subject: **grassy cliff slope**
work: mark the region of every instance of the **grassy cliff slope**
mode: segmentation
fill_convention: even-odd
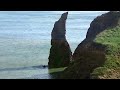
[[[60,78],[65,79],[116,79],[120,78],[120,25],[119,21],[120,17],[120,12],[109,12],[98,17],[92,22],[90,27],[88,30],[87,36],[85,40],[81,43],[78,46],[75,51],[73,55],[73,60],[74,60],[65,70],[62,74]]]
[[[117,26],[117,27],[107,30],[106,30],[98,35],[94,41],[97,43],[99,43],[105,46],[106,46],[106,50],[105,59],[106,59],[102,67],[97,68],[92,72],[91,77],[92,78],[104,78],[102,79],[107,78],[109,79],[110,78],[116,79],[114,78],[120,78],[120,26]]]

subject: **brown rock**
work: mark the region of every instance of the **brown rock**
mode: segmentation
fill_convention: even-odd
[[[106,51],[105,49],[106,47],[100,44],[94,42],[94,40],[98,34],[109,28],[113,28],[119,25],[120,24],[119,20],[120,16],[120,12],[109,12],[107,13],[102,15],[97,17],[97,18],[94,19],[90,25],[90,28],[88,30],[87,35],[85,40],[79,44],[74,53],[72,58],[74,62],[70,65],[69,66],[63,73],[61,76],[61,78],[74,79],[85,79],[89,78],[90,80],[90,75],[93,71],[95,69],[98,67],[100,67],[104,64],[106,59],[105,56]]]
[[[65,67],[69,65],[72,54],[70,47],[66,39],[66,35],[65,37],[66,31],[66,21],[68,13],[68,12],[64,13],[63,13],[60,19],[56,22],[55,21],[54,27],[52,31],[51,38],[52,38],[51,42],[51,46],[49,58],[49,63],[48,61],[49,68],[54,68]]]
[[[90,23],[90,28],[88,30],[86,38],[88,39],[92,39],[90,38],[94,39],[96,36],[97,35],[101,32],[108,28],[112,28],[118,25],[119,23],[118,24],[120,16],[120,12],[118,11],[112,11],[110,12],[109,12],[100,16],[99,16],[93,20],[91,24]]]

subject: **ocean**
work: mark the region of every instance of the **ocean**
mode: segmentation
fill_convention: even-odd
[[[27,79],[25,78],[36,79],[51,79],[51,77],[49,74],[49,70],[46,68],[38,68],[39,65],[46,65],[48,64],[48,60],[49,52],[51,45],[50,46],[51,36],[51,32],[53,28],[55,21],[57,21],[60,17],[62,13],[67,12],[65,11],[0,11],[0,79],[17,79],[22,78]],[[107,11],[69,11],[68,20],[67,18],[66,27],[66,37],[73,53],[75,50],[80,42],[85,39],[87,31],[90,26],[90,23],[98,16],[104,13],[109,12]]]

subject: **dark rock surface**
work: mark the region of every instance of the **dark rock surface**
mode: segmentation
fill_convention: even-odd
[[[49,68],[54,68],[65,67],[69,65],[72,55],[72,53],[69,45],[66,39],[66,35],[65,37],[66,31],[66,22],[68,14],[68,12],[64,13],[63,13],[61,17],[58,21],[55,22],[54,27],[51,34],[51,39],[52,37],[51,41],[51,45],[50,54],[48,60],[49,58],[48,66],[49,64]]]
[[[91,24],[90,23],[90,28],[88,30],[87,34],[86,39],[92,39],[90,38],[94,39],[96,36],[97,35],[101,32],[108,28],[112,28],[118,25],[120,14],[120,12],[112,11],[110,12],[109,12],[100,16],[99,16],[93,20]]]
[[[86,37],[86,39],[84,41],[79,44],[75,51],[73,55],[73,60],[75,60],[80,59],[78,58],[82,56],[80,54],[82,51],[83,50],[91,47],[91,45],[98,34],[109,28],[111,28],[115,27],[119,24],[120,12],[111,11],[111,12],[106,13],[100,16],[99,16],[92,21],[90,25],[90,29],[89,27]],[[95,46],[98,47],[100,48],[100,46]],[[92,46],[94,49],[93,45]]]
[[[89,27],[86,37],[86,39],[81,42],[76,49],[74,53],[72,58],[74,62],[70,65],[69,66],[63,73],[61,76],[61,78],[68,79],[85,79],[90,78],[90,73],[92,73],[94,69],[103,65],[105,61],[105,52],[106,54],[105,49],[106,47],[102,45],[95,42],[94,41],[94,40],[98,34],[109,28],[111,28],[115,27],[119,24],[120,24],[119,20],[120,16],[120,12],[116,12],[112,11],[97,17],[97,18],[94,19],[90,25],[90,29]]]

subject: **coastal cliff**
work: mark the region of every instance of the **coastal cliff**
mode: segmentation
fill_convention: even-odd
[[[90,27],[88,30],[86,37],[86,39],[81,42],[78,46],[73,54],[73,62],[65,69],[60,78],[65,79],[111,79],[120,78],[120,21],[119,23],[120,17],[120,12],[114,11],[112,11],[97,17],[97,18],[94,19],[90,25]]]
[[[49,58],[48,57],[49,61],[48,64],[49,68],[54,68],[65,67],[69,65],[72,55],[72,53],[69,45],[66,39],[66,22],[68,14],[68,12],[62,14],[60,19],[59,20],[55,22],[54,27],[51,34],[51,46]]]

